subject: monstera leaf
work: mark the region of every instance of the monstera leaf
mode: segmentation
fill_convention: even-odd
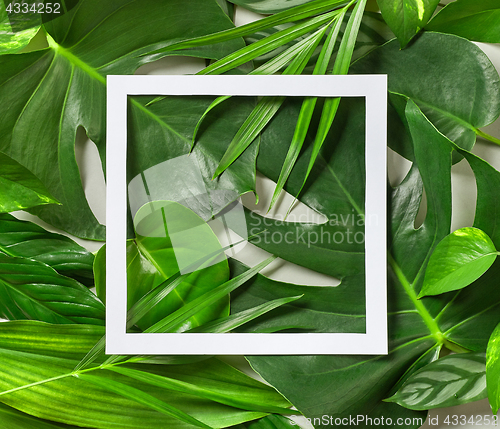
[[[498,263],[472,285],[474,293],[467,289],[437,297],[418,299],[426,265],[434,247],[450,232],[451,208],[451,156],[454,149],[470,160],[476,174],[480,202],[487,190],[485,177],[490,176],[498,180],[500,173],[464,150],[460,150],[434,127],[411,100],[406,108],[406,119],[413,143],[415,162],[404,181],[391,192],[392,210],[391,240],[389,258],[389,327],[390,351],[388,356],[363,357],[329,356],[247,357],[253,368],[280,391],[309,418],[327,415],[340,418],[360,414],[372,417],[425,417],[425,414],[381,401],[393,393],[410,374],[437,358],[442,346],[458,351],[468,350],[485,351],[489,335],[497,324],[500,295],[494,280],[500,267]],[[364,246],[346,242],[349,229],[353,236],[362,230],[347,214],[363,215],[364,187],[364,162],[362,158],[364,111],[362,104],[355,100],[341,105],[330,141],[314,171],[314,176],[300,200],[327,217],[329,222],[319,225],[263,220],[255,214],[248,214],[248,224],[252,234],[261,231],[262,239],[256,245],[294,263],[337,277],[341,280],[340,286],[331,291],[332,298],[324,304],[342,325],[343,332],[358,332],[364,297]],[[279,142],[297,115],[297,106],[291,102],[262,136],[258,169],[271,178],[276,178],[277,167],[287,151]],[[269,296],[279,296],[279,289],[261,282],[235,299],[236,305],[243,306]],[[486,205],[477,205],[476,223],[490,235],[495,222]],[[307,149],[289,178],[288,189],[292,194],[306,168]],[[428,198],[427,215],[423,225],[417,230],[414,225],[424,187]],[[344,233],[345,242],[333,241],[334,233]],[[278,243],[273,237],[288,237],[287,245]],[[357,305],[358,313],[349,312],[349,307]],[[343,226],[337,219],[350,219]],[[305,301],[307,309],[312,309],[311,304]],[[419,427],[417,421],[408,427]],[[488,303],[480,297],[489,296]],[[363,427],[371,427],[365,422]]]
[[[94,0],[81,0],[77,6],[68,13],[45,24],[49,45],[48,49],[17,55],[3,55],[0,59],[0,96],[3,101],[0,113],[2,120],[0,127],[0,149],[37,176],[53,196],[63,204],[59,207],[37,209],[33,212],[51,224],[78,236],[93,239],[104,239],[104,229],[94,217],[85,198],[75,157],[74,145],[77,128],[81,126],[98,146],[102,160],[105,160],[105,94],[106,74],[131,74],[141,65],[151,60],[143,55],[180,39],[198,36],[230,28],[234,25],[214,1],[195,0],[189,4],[197,14],[186,13],[184,3],[179,1],[160,2],[149,0],[142,2],[123,0],[104,3]],[[174,129],[146,107],[133,101],[133,114],[148,118],[148,125],[152,123],[175,135],[182,141],[184,122],[179,110]],[[208,58],[218,58],[242,46],[243,41],[237,39],[208,47],[180,52],[176,54]],[[130,31],[130,21],[141,31]],[[186,145],[183,154],[190,152]],[[41,151],[45,156],[39,157]]]

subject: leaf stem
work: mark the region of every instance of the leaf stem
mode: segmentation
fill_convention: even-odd
[[[500,139],[499,139],[484,132],[478,129],[475,129],[476,134],[486,140],[500,146]]]
[[[421,317],[433,336],[439,344],[445,344],[447,340],[446,340],[437,323],[425,307],[422,301],[418,299],[412,285],[406,278],[406,277],[399,266],[393,258],[391,254],[388,254],[389,263],[401,284]]]

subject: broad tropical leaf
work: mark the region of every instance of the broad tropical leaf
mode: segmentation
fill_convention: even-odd
[[[10,256],[34,259],[50,266],[59,273],[75,279],[88,286],[93,285],[93,266],[94,256],[89,252],[69,238],[59,234],[49,232],[34,223],[20,220],[8,214],[0,214],[0,250]]]
[[[42,182],[27,169],[17,162],[8,156],[0,152],[0,213],[6,213],[31,208],[37,206],[49,204],[61,204],[54,198],[53,198]]]
[[[227,427],[265,416],[269,412],[255,412],[231,407],[193,395],[158,387],[148,381],[167,378],[180,385],[193,384],[209,394],[238,398],[242,407],[248,402],[250,408],[254,402],[264,407],[286,409],[290,404],[272,388],[247,376],[228,365],[215,359],[206,360],[200,363],[173,366],[142,364],[119,364],[120,368],[140,376],[143,381],[102,369],[100,365],[80,371],[100,380],[102,387],[86,382],[73,369],[77,362],[74,358],[81,357],[102,334],[102,328],[85,325],[53,325],[37,322],[7,322],[0,325],[0,354],[5,365],[2,369],[4,375],[8,373],[8,378],[2,377],[0,381],[0,401],[35,416],[69,424],[89,426],[96,428],[128,428],[151,429],[159,427],[180,428],[191,428],[191,426],[130,399],[109,391],[105,383],[124,385],[152,396],[161,401],[190,415],[211,427]],[[54,348],[61,355],[68,352],[72,359],[62,358],[54,354]],[[48,396],[53,399],[52,406],[47,408],[45,400]]]
[[[410,41],[427,23],[432,16],[440,0],[377,0],[383,16],[385,20],[397,37],[400,43],[401,48],[404,48]]]
[[[401,117],[405,122],[404,111],[406,101],[402,102],[398,96],[413,100],[437,128],[451,140],[464,149],[469,150],[473,147],[479,128],[491,123],[500,115],[500,86],[498,73],[484,53],[471,42],[455,36],[430,32],[422,34],[412,45],[410,49],[400,50],[397,41],[392,41],[373,51],[352,65],[350,73],[357,74],[371,73],[388,75],[389,92],[391,101]],[[401,143],[390,142],[392,148],[412,160],[411,147],[407,147],[403,152],[400,148]]]
[[[0,127],[0,150],[33,172],[63,206],[35,210],[35,214],[50,223],[77,236],[94,239],[104,239],[104,227],[98,224],[87,203],[83,190],[74,150],[76,130],[81,125],[99,148],[101,157],[105,160],[105,83],[107,74],[131,74],[141,65],[151,61],[150,57],[142,55],[181,39],[194,37],[235,27],[214,1],[194,0],[191,5],[196,14],[186,14],[184,4],[178,1],[160,2],[149,0],[141,2],[118,0],[104,4],[97,0],[81,0],[77,6],[68,13],[45,24],[50,47],[39,51],[17,55],[1,55],[0,60],[0,97],[3,101],[0,113],[2,120]],[[219,58],[241,47],[243,42],[237,39],[229,42],[177,54],[206,58]],[[134,104],[134,110],[148,116],[149,122],[155,121],[148,109]],[[134,28],[147,28],[147,31],[129,31],[129,21],[134,20]],[[44,157],[32,156],[41,151]]]
[[[447,356],[425,366],[411,376],[403,385],[396,394],[390,397],[387,401],[396,403],[410,409],[417,410],[425,410],[444,407],[456,406],[486,398],[485,353],[465,353]]]
[[[494,262],[498,254],[492,241],[484,232],[476,228],[461,228],[444,238],[437,246],[431,256],[426,269],[424,281],[419,297],[430,295],[436,295],[465,287],[479,278]]]
[[[495,0],[483,0],[479,2],[474,0],[458,0],[447,5],[427,24],[426,29],[432,31],[454,34],[458,36],[466,38],[472,41],[491,43],[500,43],[500,4]]]

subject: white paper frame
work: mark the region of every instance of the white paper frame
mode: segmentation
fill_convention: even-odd
[[[107,76],[107,230],[106,353],[124,355],[283,355],[362,354],[379,355],[388,353],[386,255],[386,158],[387,112],[387,75],[317,76],[306,75],[294,76],[225,76]],[[380,220],[377,225],[365,224],[366,308],[366,333],[228,333],[224,334],[198,333],[126,333],[127,291],[126,261],[127,201],[126,166],[127,128],[127,99],[128,95],[185,95],[280,96],[366,97],[366,181],[365,218],[375,217]]]

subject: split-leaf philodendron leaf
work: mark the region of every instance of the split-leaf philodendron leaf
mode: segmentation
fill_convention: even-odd
[[[104,239],[104,227],[97,222],[86,201],[75,156],[75,137],[78,126],[84,127],[89,137],[97,144],[103,162],[105,158],[105,88],[107,74],[131,74],[141,65],[150,61],[147,56],[141,56],[182,38],[193,37],[230,28],[233,24],[215,2],[200,0],[190,1],[190,6],[197,14],[186,13],[184,1],[159,2],[150,0],[140,2],[124,0],[103,3],[96,0],[81,0],[78,5],[68,13],[44,25],[48,34],[49,48],[20,55],[4,55],[0,57],[0,96],[3,102],[0,108],[0,150],[33,172],[47,188],[63,205],[55,208],[42,208],[33,211],[42,219],[77,236],[93,239]],[[208,58],[219,58],[243,45],[240,39],[208,47],[181,52],[176,54]],[[133,103],[133,113],[147,117],[167,132],[184,133],[172,129],[146,107]],[[130,31],[129,21],[140,31]],[[176,128],[184,126],[184,121],[180,117]],[[190,152],[186,145],[183,154]],[[40,150],[44,156],[37,156]]]

